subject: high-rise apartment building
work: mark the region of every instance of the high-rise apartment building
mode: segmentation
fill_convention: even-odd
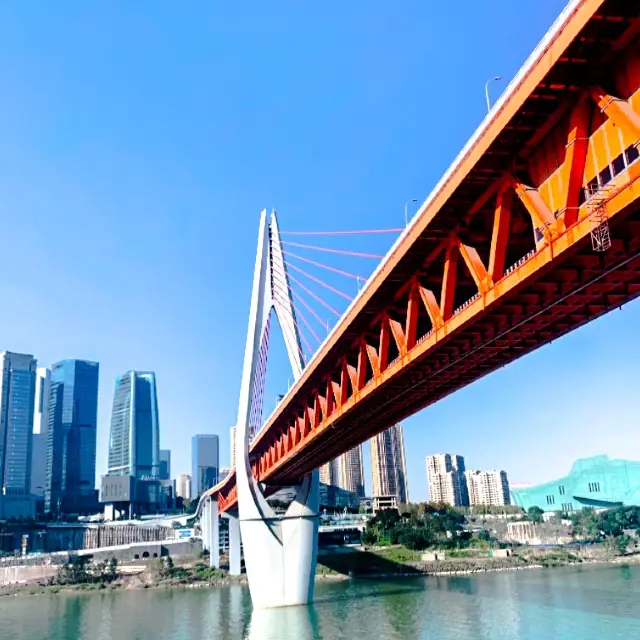
[[[47,446],[48,438],[48,417],[50,385],[50,370],[46,368],[37,368],[34,399],[34,408],[32,446],[31,485],[31,494],[44,498],[46,482]]]
[[[339,469],[339,473],[338,486],[343,489],[352,493],[359,497],[364,497],[364,480],[363,471],[362,448],[360,444],[354,448],[341,455],[338,459]]]
[[[190,475],[183,473],[178,476],[176,482],[176,495],[183,498],[183,500],[191,500],[191,485],[192,479]]]
[[[139,480],[160,479],[160,450],[159,446],[160,436],[155,373],[151,372],[129,371],[117,378],[111,420],[108,467],[108,476],[131,476]]]
[[[373,483],[373,497],[394,496],[397,504],[408,504],[408,496],[407,478],[402,426],[398,424],[393,426],[372,438],[370,442]]]
[[[159,476],[160,480],[167,480],[171,479],[171,451],[166,449],[160,449],[159,456]]]
[[[482,505],[486,506],[497,505],[506,505],[510,504],[510,494],[509,485],[506,472],[504,471],[492,470],[494,471],[465,471],[465,477],[469,498],[470,505]]]
[[[218,483],[219,463],[219,439],[217,435],[213,434],[201,434],[192,437],[192,493],[194,498],[201,495],[202,492],[214,486]]]
[[[32,509],[30,498],[31,483],[32,441],[35,384],[37,363],[33,356],[4,351],[0,355],[0,517],[31,515]]]
[[[430,498],[431,502],[448,504],[454,506],[460,505],[465,506],[469,504],[464,473],[465,467],[463,456],[448,454],[436,454],[427,456],[427,470]]]
[[[45,511],[57,513],[80,513],[90,511],[96,508],[95,477],[99,363],[81,360],[64,360],[51,366],[51,380],[49,398],[49,422],[47,452],[47,474],[45,488]]]
[[[330,461],[321,466],[319,472],[319,479],[321,483],[330,486],[340,486],[340,457]]]

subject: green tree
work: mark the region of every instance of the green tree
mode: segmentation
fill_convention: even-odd
[[[416,527],[414,528],[406,529],[399,534],[398,538],[398,542],[410,550],[423,550],[436,544],[437,538],[429,528],[425,527]]]
[[[539,523],[543,521],[543,510],[536,506],[533,506],[528,509],[527,513],[530,519],[534,522]]]

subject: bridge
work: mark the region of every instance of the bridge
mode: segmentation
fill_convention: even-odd
[[[307,602],[312,600],[317,538],[317,468],[360,443],[462,387],[637,297],[640,293],[640,5],[622,0],[571,0],[310,361],[305,364],[296,351],[299,339],[276,217],[262,214],[237,425],[237,466],[226,479],[203,496],[200,504],[213,532],[220,512],[238,519],[254,606],[266,607]],[[281,325],[296,381],[262,427],[261,369],[272,307]],[[284,517],[275,517],[265,499],[265,493],[284,486],[296,486],[299,493]],[[570,392],[570,381],[559,393]]]

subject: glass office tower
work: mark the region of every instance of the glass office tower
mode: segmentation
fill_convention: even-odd
[[[160,452],[160,476],[159,476],[161,480],[171,480],[171,451],[166,449],[161,449]]]
[[[212,487],[218,482],[219,464],[219,439],[217,435],[213,434],[200,434],[192,437],[192,495],[194,498],[201,495],[203,491]]]
[[[155,372],[128,371],[117,380],[112,413],[109,448],[108,475],[128,475],[140,480],[160,479],[159,423]]]
[[[55,513],[80,513],[91,512],[97,508],[95,484],[97,419],[99,363],[81,360],[65,360],[54,364],[51,368],[48,415],[49,422],[47,454],[47,470],[45,490],[45,511]]]
[[[30,496],[32,449],[32,437],[34,406],[34,397],[37,361],[31,355],[19,354],[5,351],[0,353],[0,497],[22,499]]]

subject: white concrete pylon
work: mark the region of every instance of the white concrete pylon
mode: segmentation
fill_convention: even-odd
[[[241,575],[241,550],[240,527],[239,520],[236,515],[228,514],[229,536],[229,546],[228,550],[229,562],[229,571],[230,575]]]
[[[261,424],[251,424],[262,412],[262,407],[254,408],[255,397],[260,402],[263,389],[259,387],[264,377],[260,367],[265,366],[270,314],[274,310],[281,328],[295,379],[300,377],[304,365],[286,268],[283,258],[275,212],[268,219],[266,209],[261,214],[247,337],[236,427],[236,474],[239,516],[246,571],[254,607],[265,608],[304,604],[312,601],[317,554],[318,514],[318,471],[304,478],[297,489],[296,496],[283,517],[278,517],[267,502],[259,485],[253,477],[248,456],[251,427],[260,428]]]
[[[220,569],[220,555],[219,532],[219,511],[217,497],[215,497],[208,499],[208,511],[207,509],[208,519],[209,551],[209,564],[211,568]]]

